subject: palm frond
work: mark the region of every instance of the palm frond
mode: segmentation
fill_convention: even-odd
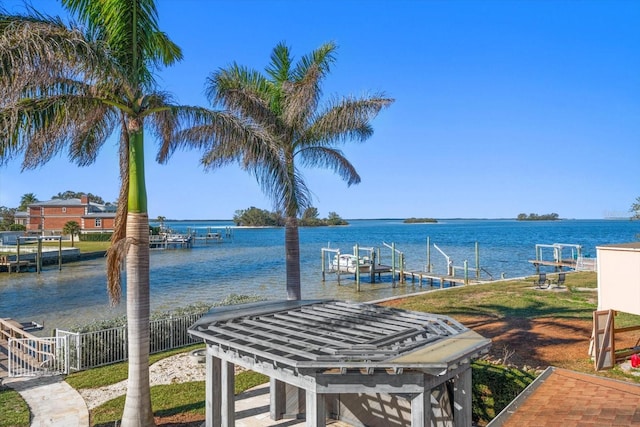
[[[251,146],[258,147],[272,144],[271,135],[253,123],[228,111],[216,111],[198,107],[181,106],[166,113],[174,115],[173,119],[181,125],[168,139],[164,140],[158,154],[157,160],[163,164],[178,149],[195,148],[203,152],[202,164],[209,170],[239,159],[236,155],[230,156],[229,153],[236,153],[246,149]]]
[[[264,78],[259,72],[234,64],[226,69],[221,69],[213,73],[207,78],[205,92],[208,99],[212,105],[220,105],[225,109],[235,112],[246,118],[251,120],[264,127],[274,129],[278,126],[277,115],[271,107],[271,101],[274,91],[271,83]]]
[[[334,148],[318,146],[313,146],[302,149],[298,154],[301,159],[301,164],[306,167],[318,167],[332,170],[340,176],[349,186],[360,183],[361,179],[352,163],[344,156],[343,152]]]
[[[51,84],[63,78],[73,79],[78,75],[87,76],[90,72],[95,74],[94,80],[100,79],[111,70],[108,52],[101,48],[101,44],[91,39],[76,26],[67,27],[59,18],[53,18],[40,15],[29,16],[19,15],[0,15],[0,91],[3,99],[19,96],[23,88],[30,85],[35,86]]]
[[[265,69],[266,73],[270,76],[274,82],[281,84],[290,80],[290,76],[292,63],[292,59],[289,47],[284,42],[280,42],[273,48],[271,55],[271,62]]]
[[[289,126],[300,129],[304,126],[317,107],[322,94],[320,82],[327,75],[330,70],[330,66],[335,60],[334,53],[337,48],[335,44],[331,43],[326,43],[308,55],[303,56],[297,64],[292,76],[292,80],[283,86],[283,108],[282,115],[283,119]]]
[[[128,81],[134,87],[142,86],[148,89],[155,87],[152,70],[161,65],[170,65],[182,59],[181,49],[169,39],[167,35],[159,30],[157,22],[158,18],[154,0],[105,0],[101,1],[87,0],[62,0],[63,4],[73,13],[77,14],[80,20],[86,24],[90,31],[98,32],[107,45],[121,67],[128,71]]]
[[[114,231],[110,239],[111,244],[107,252],[107,291],[111,305],[116,305],[120,303],[122,292],[121,274],[123,264],[128,251],[128,245],[126,239],[128,204],[129,174],[128,172],[129,156],[129,135],[126,129],[126,117],[122,114],[120,115],[121,131],[119,149],[119,158],[120,176],[121,180],[118,203],[114,225]]]
[[[351,141],[365,141],[374,133],[370,123],[382,109],[389,106],[395,101],[380,94],[365,98],[359,98],[347,97],[330,101],[323,111],[319,112],[305,132],[304,136],[299,141],[300,148],[317,144],[327,146],[340,142]]]

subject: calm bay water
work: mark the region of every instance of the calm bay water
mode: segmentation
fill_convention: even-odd
[[[364,301],[411,293],[427,289],[410,283],[393,287],[389,275],[374,285],[364,282],[359,293],[355,292],[355,282],[345,275],[339,286],[334,275],[327,275],[327,281],[322,282],[321,265],[321,249],[325,247],[338,248],[344,253],[351,252],[354,244],[364,247],[380,247],[383,263],[390,264],[391,252],[382,243],[395,243],[396,248],[405,254],[407,270],[424,270],[427,258],[426,237],[451,257],[457,267],[467,259],[470,267],[475,266],[475,243],[479,245],[480,265],[494,276],[518,277],[532,275],[536,269],[527,261],[535,258],[535,245],[558,243],[582,245],[584,256],[596,257],[596,246],[634,241],[640,230],[640,222],[605,220],[567,220],[551,222],[521,222],[513,220],[441,220],[436,224],[405,224],[400,220],[353,220],[347,227],[300,228],[302,285],[302,298],[333,298]],[[197,302],[214,303],[231,294],[250,294],[272,299],[286,299],[284,261],[284,230],[279,228],[233,228],[233,240],[222,243],[199,243],[191,249],[155,250],[151,252],[151,298],[152,310],[168,311]],[[0,274],[0,317],[9,317],[22,321],[34,320],[45,323],[45,331],[123,315],[125,303],[113,308],[108,305],[104,259],[63,264],[61,272],[54,266],[46,266],[42,273]],[[206,233],[208,227],[215,229],[231,226],[232,222],[173,222],[165,224],[177,232],[197,231],[200,236]],[[446,272],[446,259],[432,245],[431,260],[436,272]]]

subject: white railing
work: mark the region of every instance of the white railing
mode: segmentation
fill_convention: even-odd
[[[68,343],[66,337],[57,337],[55,338],[10,338],[8,342],[8,374],[11,377],[26,376],[39,376],[65,374],[69,372]]]
[[[590,258],[584,257],[580,256],[582,257],[577,257],[575,270],[578,271],[597,271],[597,258]]]
[[[69,340],[70,360],[70,369],[78,371],[124,361],[128,359],[127,336],[127,326],[121,326],[104,330],[81,333],[72,332],[60,330],[56,330],[56,337],[65,337]],[[187,333],[187,329],[201,317],[204,313],[182,316],[150,321],[150,353],[152,354],[201,342],[201,339],[195,339]]]

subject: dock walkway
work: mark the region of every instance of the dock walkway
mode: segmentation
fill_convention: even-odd
[[[30,267],[33,263],[25,260],[21,261],[15,261],[8,258],[8,257],[4,255],[0,257],[0,269],[4,270],[6,268],[9,273],[11,273],[13,269],[16,272],[20,272],[21,267]]]
[[[413,284],[418,280],[419,285],[422,286],[424,281],[428,286],[441,288],[446,287],[447,282],[451,286],[483,283],[484,281],[468,278],[466,281],[465,278],[460,276],[440,275],[432,273],[417,271],[405,271],[401,273],[405,280],[410,279]]]

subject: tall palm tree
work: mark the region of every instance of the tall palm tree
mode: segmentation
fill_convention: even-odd
[[[243,120],[250,122],[264,133],[265,138],[249,141],[229,138],[222,128],[196,127],[180,131],[172,146],[193,146],[204,148],[203,165],[209,170],[237,161],[242,168],[255,175],[264,192],[271,196],[277,209],[285,213],[285,252],[287,297],[294,300],[301,299],[299,239],[297,218],[311,203],[311,193],[304,180],[299,166],[330,168],[350,185],[360,183],[360,176],[338,147],[342,143],[349,140],[364,141],[373,134],[370,122],[382,108],[394,102],[382,94],[359,98],[350,97],[336,98],[321,106],[321,83],[335,61],[336,44],[328,42],[302,58],[295,64],[289,48],[281,42],[272,51],[270,64],[265,69],[267,75],[236,64],[213,72],[207,79],[207,96],[212,105],[220,105]]]
[[[39,166],[67,147],[70,160],[82,166],[92,164],[99,150],[115,131],[119,134],[121,183],[115,230],[107,257],[107,275],[110,297],[115,304],[121,298],[120,267],[126,259],[129,371],[127,393],[122,426],[154,426],[151,408],[148,364],[149,358],[149,226],[144,167],[144,125],[159,139],[161,149],[168,146],[170,138],[179,124],[205,123],[215,128],[215,120],[222,120],[229,131],[235,119],[202,108],[174,105],[169,95],[157,90],[153,72],[159,67],[171,65],[182,58],[181,50],[158,27],[154,0],[62,0],[63,5],[78,18],[84,27],[64,23],[60,18],[48,17],[30,8],[23,16],[0,12],[0,164],[23,154],[23,170]],[[251,139],[247,134],[235,134],[234,138]],[[238,123],[241,132],[249,128]]]
[[[16,209],[19,211],[26,211],[28,207],[28,205],[38,202],[38,200],[35,194],[33,193],[26,193],[21,197],[20,206]]]
[[[71,239],[71,246],[74,247],[74,239],[75,235],[79,234],[82,230],[79,224],[75,221],[69,221],[64,224],[62,231],[62,233],[66,235],[70,235]]]

